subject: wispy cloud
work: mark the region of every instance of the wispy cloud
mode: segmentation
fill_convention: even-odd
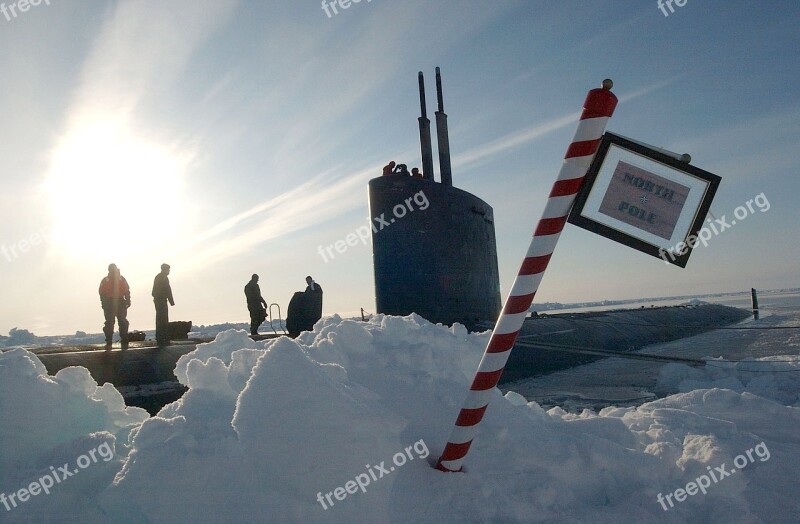
[[[392,88],[391,83],[408,83],[409,89],[415,89],[415,72],[405,61],[407,56],[428,56],[432,61],[451,47],[456,47],[508,10],[511,6],[497,6],[477,17],[467,9],[455,12],[445,4],[416,0],[402,2],[375,3],[358,11],[348,12],[348,17],[323,22],[326,30],[316,32],[294,26],[270,26],[265,33],[263,46],[268,74],[281,79],[279,88],[269,87],[262,96],[259,111],[274,115],[282,122],[281,134],[272,146],[274,163],[277,170],[311,168],[316,160],[332,153],[347,143],[359,129],[373,124],[375,116],[363,110]],[[304,29],[307,33],[299,47],[287,49],[284,42],[297,40],[295,34]],[[424,38],[409,38],[414,35],[436,34],[438,44],[432,49]],[[337,129],[323,140],[319,140],[320,130]],[[300,93],[305,103],[301,108],[295,105]],[[335,31],[326,31],[339,23],[346,24]],[[298,111],[314,117],[298,119]],[[309,144],[313,144],[313,155],[309,155]]]
[[[571,125],[576,125],[581,111],[577,111],[560,117],[554,118],[543,123],[510,133],[499,138],[476,147],[466,152],[456,156],[453,162],[454,167],[464,168],[471,167],[484,161],[491,157],[511,150],[524,144],[529,143],[549,134]],[[669,79],[649,85],[619,97],[620,103],[627,102],[663,88],[679,80],[684,75],[680,75]]]
[[[576,122],[580,116],[580,112],[574,112],[525,129],[519,130],[474,148],[462,154],[457,155],[453,162],[454,167],[465,168],[478,163],[493,156],[513,149],[521,145],[535,140]]]
[[[653,83],[626,94],[619,97],[619,102],[621,104],[662,89],[671,85],[677,82],[686,76],[687,76],[687,73],[682,73],[658,82]]]
[[[161,130],[167,127],[167,121],[146,120],[144,106],[157,102],[161,94],[169,92],[197,49],[228,17],[238,2],[231,0],[204,2],[177,0],[166,4],[158,4],[157,16],[153,11],[155,4],[143,1],[118,2],[108,13],[82,64],[78,82],[65,113],[64,126],[49,154],[49,168],[41,189],[52,200],[48,206],[55,225],[54,248],[76,258],[95,257],[100,250],[112,251],[101,246],[109,231],[125,231],[136,236],[146,237],[156,246],[173,232],[168,228],[179,230],[183,217],[179,199],[173,202],[172,195],[179,192],[187,166],[191,163],[195,152]],[[123,213],[113,221],[97,219],[94,208],[102,198],[114,198],[110,195],[137,201],[145,201],[161,212],[160,216]],[[130,248],[116,247],[118,254]]]
[[[181,72],[194,51],[221,25],[225,23],[238,2],[234,0],[220,0],[212,2],[199,2],[191,0],[177,0],[158,4],[158,14],[154,13],[152,3],[139,1],[122,2],[111,12],[107,21],[95,41],[83,68],[81,85],[77,91],[72,110],[73,116],[80,117],[95,111],[131,111],[145,96],[155,94],[169,85]]]
[[[335,168],[320,174],[296,188],[258,204],[219,223],[199,235],[182,247],[176,255],[186,257],[184,265],[199,268],[243,253],[262,243],[285,237],[300,230],[313,227],[364,205],[364,182],[380,171],[381,165],[374,165],[331,182],[331,174],[340,168]],[[514,132],[457,156],[452,165],[461,168],[476,163],[542,137],[577,122],[581,112],[574,112],[522,130]],[[620,97],[620,101],[628,101],[658,90],[674,82],[677,78],[650,85]]]
[[[184,259],[182,266],[197,269],[242,254],[263,243],[287,237],[298,231],[315,227],[363,205],[366,193],[365,181],[379,172],[382,166],[370,166],[358,172],[336,179],[331,180],[331,174],[335,169],[320,174],[297,187],[256,205],[210,228],[179,248],[173,256]]]
[[[82,65],[78,83],[71,96],[59,142],[54,149],[54,155],[78,140],[90,130],[103,126],[119,128],[123,134],[140,141],[156,143],[164,138],[158,136],[164,122],[144,122],[140,112],[144,104],[158,100],[161,94],[169,91],[185,69],[193,54],[233,13],[238,0],[195,1],[191,0],[177,0],[159,4],[157,15],[153,3],[142,1],[121,2],[108,12],[107,18],[92,44]],[[191,158],[193,151],[175,151],[176,156],[185,160]]]

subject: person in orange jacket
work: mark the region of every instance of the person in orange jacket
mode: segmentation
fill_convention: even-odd
[[[115,318],[118,323],[122,350],[128,348],[128,331],[129,323],[127,319],[127,310],[131,304],[129,285],[116,265],[113,263],[108,265],[108,275],[102,279],[98,290],[105,319],[103,330],[105,337],[105,349],[111,349]]]

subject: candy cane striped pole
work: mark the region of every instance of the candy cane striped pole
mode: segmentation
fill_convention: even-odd
[[[562,166],[523,262],[501,313],[444,451],[435,468],[447,472],[461,471],[463,461],[472,443],[477,426],[483,418],[493,389],[497,385],[551,257],[588,168],[597,150],[607,123],[617,104],[617,98],[610,90],[613,85],[611,80],[605,79],[601,88],[589,90],[574,138],[568,149]]]

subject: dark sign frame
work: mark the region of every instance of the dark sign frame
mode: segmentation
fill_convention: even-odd
[[[603,136],[597,152],[589,168],[568,218],[567,222],[683,268],[687,263],[720,182],[721,177],[670,156],[660,151],[618,135],[606,132]],[[701,190],[703,196],[692,195],[693,204],[679,209],[677,217],[672,223],[673,231],[677,222],[690,223],[687,232],[678,236],[679,240],[665,249],[664,240],[659,244],[653,240],[654,235],[629,223],[627,225],[612,217],[605,218],[598,205],[600,192],[590,201],[593,189],[600,189],[606,196],[613,180],[604,181],[605,187],[594,188],[602,172],[607,180],[609,169],[617,169],[621,160],[610,168],[605,164],[610,151],[615,151],[615,155],[634,159],[642,171],[686,189],[687,197],[694,188]],[[659,173],[646,171],[648,166]],[[678,233],[672,232],[673,238]]]

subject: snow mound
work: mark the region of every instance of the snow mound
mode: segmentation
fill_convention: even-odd
[[[738,392],[745,392],[775,401],[788,406],[800,407],[800,356],[786,356],[768,357],[757,359],[748,358],[738,362],[725,362],[707,358],[707,365],[701,368],[696,368],[680,364],[669,364],[660,369],[657,387],[659,391],[674,392],[686,392],[698,389],[723,388]]]
[[[367,323],[328,316],[294,341],[285,337],[254,344],[244,332],[228,331],[179,360],[175,373],[189,389],[185,395],[131,430],[130,452],[120,456],[113,481],[100,475],[69,508],[85,508],[81,522],[480,522],[626,522],[795,521],[799,510],[794,481],[800,462],[800,412],[793,397],[775,394],[794,383],[774,383],[768,399],[746,391],[716,388],[688,391],[634,408],[607,408],[597,413],[570,414],[557,407],[547,411],[518,394],[494,392],[462,473],[443,474],[432,467],[442,450],[490,334],[470,334],[462,327],[433,325],[418,316],[396,317],[378,315]],[[71,418],[86,419],[98,390],[76,370],[55,379],[47,376],[34,356],[18,351],[13,376],[26,375],[12,389],[21,397],[40,398],[52,382],[67,391],[75,406]],[[3,516],[52,522],[69,521],[31,500]],[[63,441],[80,442],[76,454],[89,444],[79,441],[100,430],[120,435],[127,418],[112,424],[78,425]],[[25,428],[35,442],[47,439],[40,431],[58,427],[60,413],[31,410],[39,418]],[[736,473],[709,483],[705,494],[679,495],[679,491],[720,466]],[[3,428],[14,427],[30,408],[12,409],[2,400]],[[0,488],[7,494],[25,483],[4,481]],[[12,454],[27,444],[19,438],[7,447]],[[41,456],[48,452],[41,443],[26,453]],[[45,401],[66,403],[65,395]]]
[[[48,496],[38,496],[27,501],[17,509],[8,499],[0,508],[0,516],[17,516],[28,510],[36,514],[55,514],[66,520],[73,513],[69,509],[76,501],[95,497],[113,478],[127,452],[129,432],[149,417],[145,410],[126,406],[120,393],[109,383],[99,387],[86,368],[69,366],[51,377],[36,356],[25,349],[15,349],[0,354],[0,478],[0,494],[11,494],[68,463],[68,471],[76,470],[76,459],[93,449],[96,453],[90,469],[68,478]],[[115,458],[107,460],[98,459],[97,448],[105,444]],[[7,513],[6,503],[15,513]]]

